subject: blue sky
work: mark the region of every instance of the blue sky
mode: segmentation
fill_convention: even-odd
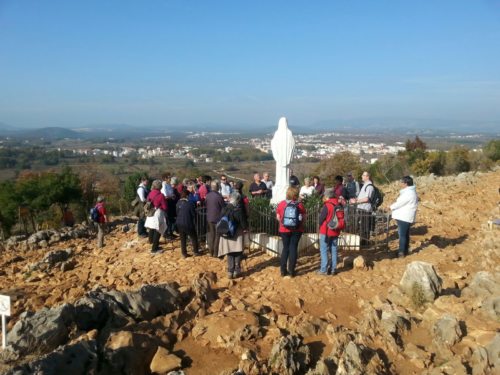
[[[489,0],[417,1],[258,1],[85,0],[81,1],[0,0],[0,123],[25,127],[48,126],[82,127],[91,125],[124,123],[137,126],[191,125],[196,123],[247,124],[259,126],[276,124],[280,116],[286,115],[291,123],[306,125],[332,119],[433,119],[500,122],[500,1]]]

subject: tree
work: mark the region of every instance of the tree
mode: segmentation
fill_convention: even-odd
[[[399,179],[403,176],[409,174],[410,171],[405,154],[399,154],[397,155],[385,155],[378,159],[375,163],[370,166],[370,173],[373,181],[378,182],[386,182],[388,183]]]
[[[411,152],[413,151],[420,150],[425,151],[427,148],[426,143],[421,140],[417,135],[414,140],[414,141],[407,140],[405,145],[406,149],[407,152]]]
[[[495,162],[499,160],[500,160],[500,139],[496,139],[494,140],[490,140],[485,146],[483,151],[486,156],[490,159]]]
[[[463,172],[467,172],[470,170],[469,151],[466,147],[462,146],[454,146],[446,155],[445,172],[448,174],[454,174]]]
[[[3,231],[6,236],[10,235],[11,229],[17,220],[17,211],[19,204],[15,190],[14,186],[10,181],[0,183],[0,225]]]
[[[357,175],[361,174],[362,167],[358,156],[355,155],[350,152],[346,151],[338,154],[334,154],[332,158],[327,159],[320,162],[318,167],[314,170],[314,174],[319,176],[324,183],[329,184],[333,184],[333,180],[336,175],[341,175],[343,176],[352,171]]]
[[[124,186],[124,199],[129,202],[130,202],[135,199],[137,189],[142,177],[144,176],[148,178],[148,176],[147,172],[136,172],[126,178]]]

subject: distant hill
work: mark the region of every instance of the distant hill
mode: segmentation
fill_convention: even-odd
[[[74,139],[81,138],[81,135],[77,132],[66,128],[58,127],[44,127],[46,128],[41,128],[18,131],[15,135],[16,137],[33,138],[56,139],[63,139],[67,138]]]

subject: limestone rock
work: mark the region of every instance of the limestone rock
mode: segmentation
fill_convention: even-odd
[[[220,312],[212,314],[198,320],[192,330],[192,334],[195,339],[203,344],[209,345],[212,347],[226,348],[238,354],[244,351],[240,343],[261,337],[261,333],[258,318],[255,314],[247,311],[233,310],[226,312]]]
[[[176,356],[177,355],[172,354],[166,349],[162,347],[158,347],[158,348],[150,364],[150,369],[152,373],[161,374],[165,374],[171,371],[179,369],[182,365],[182,359]]]
[[[468,287],[463,290],[463,296],[484,297],[489,297],[492,295],[500,295],[500,275],[493,275],[488,272],[482,271],[473,276],[472,281]]]
[[[145,285],[136,291],[126,292],[111,291],[106,293],[113,298],[127,314],[137,320],[150,320],[159,315],[169,313],[179,308],[180,294],[174,285],[166,284],[159,284],[157,285]]]
[[[475,375],[485,374],[489,368],[488,359],[488,355],[487,350],[483,347],[477,347],[473,352],[471,359],[469,364],[472,370],[472,374]]]
[[[157,350],[158,342],[154,337],[145,334],[127,331],[119,331],[111,334],[106,342],[103,355],[104,359],[103,364],[102,373],[117,373],[129,375],[140,375],[149,373],[149,366]]]
[[[447,314],[440,319],[435,323],[432,329],[433,339],[437,344],[443,344],[450,347],[456,344],[463,336],[462,328],[460,326],[459,322],[455,316]]]
[[[66,272],[74,269],[77,263],[75,259],[70,259],[70,260],[62,262],[60,266],[60,268],[62,272]]]
[[[87,331],[95,328],[99,329],[105,324],[109,316],[108,306],[104,300],[89,296],[85,296],[74,303],[75,313],[75,322],[79,330]]]
[[[84,341],[69,345],[59,348],[53,352],[34,361],[19,367],[6,374],[11,375],[51,374],[93,375],[98,373],[98,366],[97,343],[93,341]]]
[[[302,344],[302,339],[297,336],[289,335],[280,337],[274,344],[271,351],[268,364],[273,374],[281,374],[292,375],[304,373],[310,364],[311,360],[309,347]]]
[[[35,313],[26,312],[21,314],[20,318],[9,333],[7,339],[10,346],[16,351],[24,355],[33,353],[42,354],[50,352],[67,341],[69,331],[68,327],[73,319],[74,310],[72,305],[65,304],[61,306],[49,309],[45,308]]]
[[[387,373],[386,366],[379,356],[377,352],[360,344],[357,344],[352,341],[347,344],[338,365],[335,375],[355,375]]]
[[[406,269],[400,282],[400,286],[404,293],[414,299],[422,298],[424,302],[432,302],[440,294],[442,287],[442,281],[431,264],[419,261],[414,261],[407,265]]]
[[[307,375],[329,375],[335,373],[335,365],[331,359],[320,359],[317,363],[315,368],[314,369],[310,369],[306,374]]]
[[[488,360],[489,364],[495,371],[500,372],[500,333],[496,333],[495,337],[486,347],[486,348],[488,355]]]
[[[367,267],[365,259],[363,256],[359,255],[353,261],[353,268],[356,269],[366,269]]]

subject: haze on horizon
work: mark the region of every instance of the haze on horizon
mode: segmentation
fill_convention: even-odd
[[[326,1],[308,2],[290,1],[216,2],[194,1],[70,1],[0,0],[0,123],[22,127],[62,126],[73,127],[123,123],[137,126],[188,125],[198,123],[274,125],[285,114],[292,124],[306,125],[333,119],[434,119],[500,123],[500,0],[422,2],[364,1]]]

